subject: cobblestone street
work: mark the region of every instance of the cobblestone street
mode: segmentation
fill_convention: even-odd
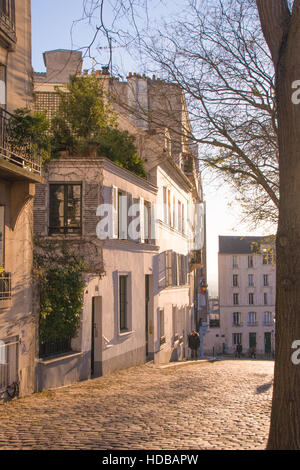
[[[24,398],[0,405],[0,449],[150,449],[168,450],[191,449],[264,449],[267,441],[271,403],[273,371],[274,363],[270,361],[224,360],[225,361],[191,363],[190,365],[162,368],[156,368],[151,364],[129,369],[104,377]]]

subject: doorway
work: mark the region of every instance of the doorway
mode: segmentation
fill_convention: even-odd
[[[271,332],[265,332],[264,337],[265,350],[265,354],[271,354]]]
[[[91,329],[91,377],[98,377],[102,375],[102,296],[96,296],[92,298],[92,315],[91,322],[92,320]]]

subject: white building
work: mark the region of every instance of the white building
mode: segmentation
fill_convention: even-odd
[[[41,357],[38,366],[38,390],[44,389],[107,373],[151,360],[158,363],[188,358],[187,336],[196,325],[194,303],[196,278],[205,279],[205,217],[200,174],[195,165],[194,156],[183,136],[179,138],[166,127],[153,129],[149,120],[135,118],[120,105],[117,109],[120,128],[135,136],[139,155],[145,162],[147,179],[140,178],[99,155],[74,156],[65,154],[49,163],[44,185],[38,187],[35,202],[35,232],[50,240],[62,238],[75,246],[86,262],[92,261],[90,271],[85,277],[86,284],[80,328],[71,345],[72,350],[59,357]],[[169,93],[168,99],[175,104],[174,112],[181,122],[188,119],[181,89],[153,80],[131,77],[125,83],[109,77],[106,72],[96,74],[108,87],[112,86],[132,105],[134,99],[145,104],[150,111],[164,106],[157,98],[159,89]],[[70,68],[70,51],[53,51],[44,54],[48,73],[35,75],[35,88],[36,110],[48,109],[50,116],[58,102],[55,86],[67,83],[68,75],[62,67],[54,73],[50,68],[62,63],[65,56]],[[59,190],[59,186],[76,186],[80,193],[77,198],[78,228],[76,233],[68,232],[67,226],[55,233],[51,229],[51,188]],[[102,204],[112,205],[113,211],[108,232],[104,237],[98,236],[107,213],[97,209]],[[80,71],[81,56],[75,53],[72,73]],[[133,221],[139,226],[139,236],[131,236],[129,228]],[[59,194],[53,208],[63,207]],[[138,211],[131,212],[132,204],[136,204]],[[142,97],[133,95],[133,90],[142,93]],[[131,86],[138,80],[139,86]]]
[[[220,326],[221,332],[224,336],[226,352],[231,353],[235,351],[237,344],[242,344],[244,354],[248,354],[252,346],[255,346],[257,354],[270,356],[274,353],[275,315],[276,268],[275,263],[274,237],[219,236],[219,253],[218,257],[219,271]]]

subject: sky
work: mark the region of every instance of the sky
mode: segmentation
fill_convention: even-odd
[[[57,49],[76,49],[88,45],[94,32],[93,26],[81,21],[74,24],[73,22],[82,18],[82,0],[32,0],[32,61],[34,70],[38,72],[45,71],[42,52]],[[234,199],[234,193],[224,184],[214,184],[212,174],[205,171],[203,177],[204,194],[206,202],[207,242],[208,285],[209,295],[218,295],[218,235],[240,235],[245,236],[270,234],[270,227],[264,226],[257,227],[255,231],[249,229],[245,223],[241,223],[242,216],[240,208]],[[113,51],[113,61],[120,71],[143,73],[138,67],[138,53],[136,58],[129,56],[124,48],[116,47]],[[106,44],[96,43],[95,54],[98,58],[99,63],[94,66],[98,68],[108,63],[108,52],[105,48]],[[93,60],[89,59],[84,62],[84,68],[89,68],[94,64]],[[231,202],[231,207],[227,206]],[[275,229],[273,226],[273,234]]]

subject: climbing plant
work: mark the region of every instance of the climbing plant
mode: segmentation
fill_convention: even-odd
[[[70,251],[65,242],[39,241],[36,243],[37,248],[35,254],[35,272],[39,279],[40,295],[39,339],[41,344],[47,342],[54,342],[68,338],[72,338],[76,336],[80,322],[80,315],[83,304],[83,291],[85,284],[83,278],[83,273],[85,269],[83,261],[75,254]]]

